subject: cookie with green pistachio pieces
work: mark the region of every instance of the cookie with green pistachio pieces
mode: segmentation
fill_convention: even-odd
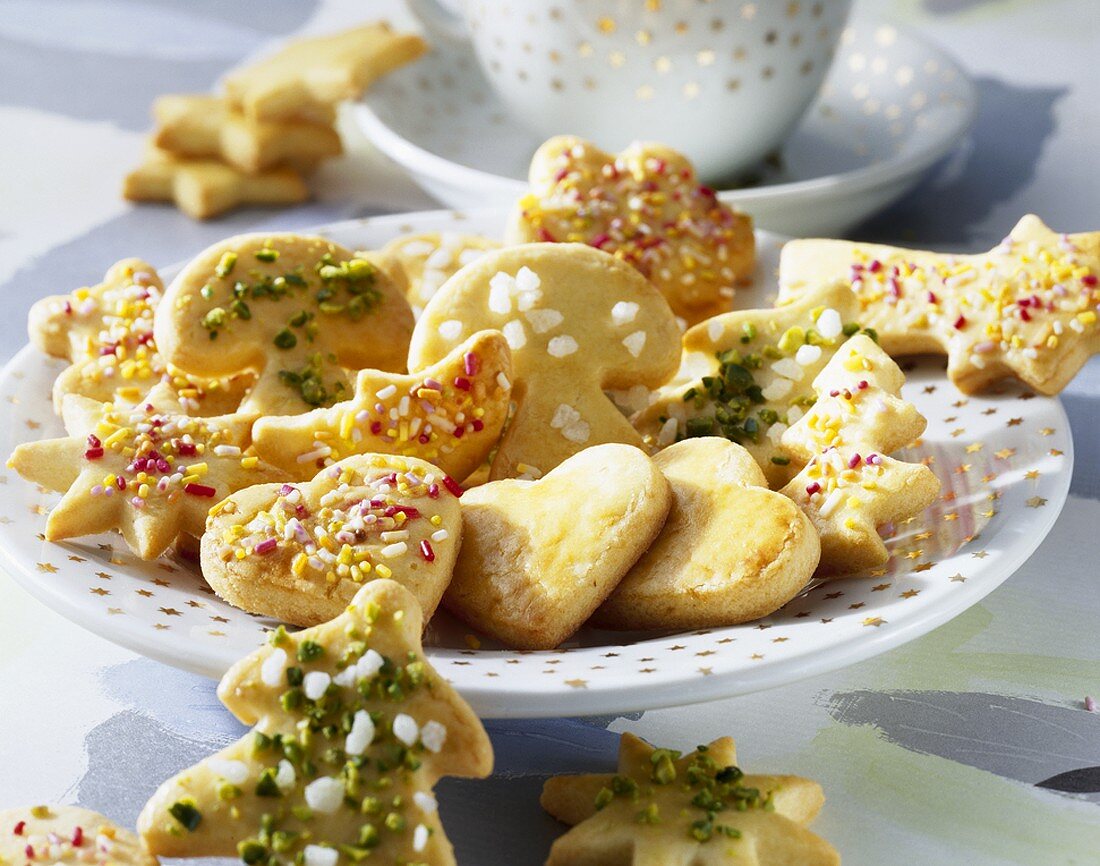
[[[832,846],[807,828],[825,802],[820,784],[792,775],[747,775],[739,768],[733,739],[725,737],[687,753],[654,747],[628,732],[621,736],[617,773],[552,777],[545,783],[540,802],[548,813],[574,828],[554,842],[546,866],[806,866],[839,866],[840,856]]]
[[[721,436],[743,445],[760,465],[772,487],[780,485],[790,478],[789,458],[779,449],[780,436],[815,400],[811,382],[840,345],[861,328],[855,321],[858,304],[849,287],[834,283],[774,309],[746,310],[723,314],[696,325],[684,334],[681,367],[674,380],[657,391],[649,406],[634,416],[634,423],[649,447],[659,449],[686,438],[701,436]]]
[[[302,415],[259,418],[253,430],[255,448],[264,459],[285,469],[296,478],[309,477],[319,469],[352,454],[389,453],[418,457],[433,463],[460,482],[485,462],[500,436],[509,411],[512,373],[511,354],[505,337],[498,331],[480,331],[459,345],[438,362],[414,374],[391,373],[375,370],[360,370],[352,398]]]
[[[136,834],[120,827],[103,815],[75,806],[37,805],[0,811],[0,863],[15,866],[60,866],[158,866],[157,858],[144,851]]]
[[[231,238],[207,249],[186,266],[170,285],[155,315],[155,335],[162,354],[179,368],[201,376],[226,376],[252,371],[259,377],[242,404],[241,411],[263,414],[294,414],[329,405],[350,393],[348,369],[373,368],[401,372],[414,321],[402,291],[403,275],[394,277],[392,262],[373,254],[357,254],[321,237],[286,234],[253,234]]]
[[[1037,215],[1025,215],[995,249],[976,255],[950,254],[836,240],[801,239],[784,245],[780,264],[780,298],[797,297],[825,282],[841,278],[855,290],[861,306],[860,321],[879,332],[883,347],[890,354],[934,353],[948,356],[947,375],[965,393],[978,393],[997,381],[1013,376],[1044,395],[1058,394],[1100,346],[1100,232],[1060,234],[1048,228]]]
[[[905,376],[889,356],[869,338],[860,334],[841,347],[812,383],[819,400],[782,435],[782,447],[795,461],[804,462],[802,470],[780,491],[794,501],[813,522],[821,538],[821,559],[818,574],[848,574],[885,564],[889,555],[876,527],[916,515],[934,501],[940,489],[939,481],[927,466],[895,460],[887,454],[910,443],[924,431],[925,420],[914,407],[898,396]]]
[[[201,536],[209,508],[230,493],[250,485],[286,479],[286,474],[262,461],[249,450],[251,426],[256,416],[241,414],[200,418],[186,416],[168,386],[160,385],[138,406],[107,404],[72,394],[63,400],[62,415],[69,436],[21,444],[15,449],[8,462],[23,478],[65,494],[49,514],[44,532],[50,542],[118,529],[133,552],[144,559],[156,559],[183,533]]]
[[[391,577],[414,593],[426,620],[432,616],[449,582],[460,544],[462,525],[457,484],[437,467],[413,457],[361,453],[324,468],[310,481],[299,484],[262,484],[239,491],[213,506],[202,541],[202,572],[208,583],[223,599],[250,612],[274,617],[292,625],[311,626],[337,617],[365,581]]]
[[[413,595],[393,581],[378,580],[364,586],[344,612],[330,622],[291,635],[276,629],[268,643],[232,667],[219,684],[218,696],[239,721],[254,728],[240,740],[163,783],[145,806],[138,821],[138,830],[151,854],[174,857],[237,856],[247,864],[337,866],[366,862],[453,866],[455,860],[441,823],[431,787],[443,775],[483,778],[493,769],[489,738],[472,710],[424,659],[420,642],[423,620]]]

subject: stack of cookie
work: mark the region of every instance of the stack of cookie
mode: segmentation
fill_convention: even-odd
[[[377,77],[420,56],[427,47],[419,36],[395,32],[382,21],[334,35],[297,41],[258,63],[229,74],[223,81],[224,95],[166,95],[157,99],[152,109],[156,125],[144,164],[126,177],[122,194],[132,201],[173,201],[186,215],[204,220],[246,204],[290,204],[304,201],[310,194],[304,178],[321,161],[341,154],[341,140],[334,126],[337,103],[358,97]]]

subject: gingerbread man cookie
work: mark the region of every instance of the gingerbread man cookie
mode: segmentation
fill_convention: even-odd
[[[156,343],[169,362],[198,375],[219,377],[254,370],[259,378],[242,405],[242,411],[264,414],[296,414],[321,405],[330,405],[348,391],[346,368],[376,367],[383,370],[404,370],[404,355],[414,323],[400,286],[375,259],[355,254],[324,238],[289,234],[239,235],[210,247],[188,264],[173,281],[155,315]]]
[[[79,866],[157,866],[158,859],[143,850],[139,838],[133,833],[119,827],[109,819],[92,811],[74,806],[38,806],[0,811],[0,864],[15,866]]]
[[[670,749],[658,749],[626,732],[620,742],[617,774],[551,777],[545,784],[540,802],[551,815],[575,827],[554,843],[546,866],[783,866],[839,866],[840,857],[832,846],[806,828],[825,803],[819,784],[796,776],[747,775],[738,767],[734,741],[726,736],[686,754]]]
[[[684,440],[661,451],[652,459],[671,485],[673,505],[659,535],[593,617],[594,624],[619,629],[694,629],[731,625],[756,619],[774,612],[801,591],[811,579],[820,559],[821,545],[814,525],[787,497],[767,489],[766,478],[750,454],[742,447],[717,436]]]
[[[160,557],[181,532],[201,535],[209,508],[233,491],[255,484],[283,480],[286,475],[248,452],[251,426],[256,416],[239,414],[205,418],[187,417],[166,386],[159,386],[137,407],[117,406],[70,394],[63,400],[63,417],[69,436],[18,445],[8,462],[22,477],[65,494],[46,520],[45,539],[55,541],[118,529],[129,546],[143,560]]]
[[[423,620],[413,595],[392,581],[379,580],[365,585],[342,614],[329,622],[292,635],[278,628],[269,643],[233,666],[220,682],[217,695],[238,720],[253,727],[243,738],[162,784],[143,809],[137,825],[148,852],[166,857],[238,857],[247,864],[334,866],[338,863],[375,862],[454,866],[454,855],[442,827],[431,787],[443,775],[483,778],[492,770],[492,749],[486,733],[468,705],[425,660],[420,643]]]
[[[549,242],[581,242],[606,251],[635,267],[661,290],[676,314],[691,324],[729,309],[736,285],[751,276],[755,262],[755,245],[751,218],[719,201],[714,191],[698,182],[692,164],[681,154],[657,143],[635,143],[616,156],[604,152],[592,144],[572,136],[558,136],[544,143],[534,155],[529,174],[530,192],[518,202],[506,236],[510,243]]]
[[[399,237],[384,246],[382,252],[398,262],[407,277],[407,297],[416,318],[420,317],[426,305],[446,280],[463,267],[482,257],[487,251],[499,249],[501,245],[498,241],[477,235],[471,235],[452,232],[430,232]]]
[[[372,370],[360,370],[352,399],[302,415],[260,418],[253,430],[256,453],[296,477],[306,477],[318,468],[352,454],[373,452],[401,454],[424,458],[461,481],[483,464],[498,440],[508,414],[512,375],[510,351],[502,333],[486,330],[473,335],[437,363],[415,374],[393,374]]]
[[[772,486],[779,486],[790,478],[789,458],[778,447],[783,433],[815,400],[811,382],[840,345],[860,328],[854,320],[858,304],[851,290],[837,282],[775,309],[738,311],[715,317],[692,328],[684,335],[682,365],[673,382],[656,391],[649,406],[635,416],[634,422],[649,447],[659,449],[685,438],[700,436],[721,436],[743,445],[758,462]]]
[[[473,333],[488,328],[502,331],[512,351],[514,412],[492,463],[491,478],[543,475],[571,455],[593,445],[609,442],[641,444],[640,436],[604,393],[604,389],[659,385],[675,372],[679,351],[679,333],[673,317],[661,294],[632,268],[605,253],[581,244],[534,244],[490,252],[452,277],[430,301],[415,329],[409,352],[409,370],[418,372],[439,361]]]
[[[1015,377],[1042,394],[1057,394],[1100,347],[1097,307],[1100,303],[1100,232],[1067,235],[1054,233],[1035,215],[1023,217],[1008,237],[990,252],[978,255],[954,255],[832,240],[790,241],[783,249],[780,271],[781,297],[796,296],[828,280],[846,279],[857,293],[862,307],[861,321],[879,331],[883,346],[891,355],[926,352],[948,355],[948,376],[964,393],[977,393],[1002,378]]]
[[[913,406],[898,397],[904,377],[897,365],[869,338],[861,334],[846,342],[813,382],[819,397],[815,405],[783,434],[782,448],[796,460],[808,462],[781,492],[798,504],[813,522],[821,538],[821,574],[847,574],[883,565],[889,555],[876,529],[879,525],[904,519],[918,513],[934,501],[941,485],[928,466],[897,461],[886,454],[912,441],[924,431],[925,420]]]
[[[263,484],[239,491],[212,507],[202,542],[202,573],[219,596],[240,608],[300,626],[316,625],[338,616],[364,582],[391,577],[413,593],[427,621],[432,616],[449,581],[459,546],[462,525],[456,483],[431,464],[414,458],[364,454],[350,457],[322,470],[313,480],[302,484]]]

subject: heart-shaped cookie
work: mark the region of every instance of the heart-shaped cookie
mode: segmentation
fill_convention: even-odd
[[[432,615],[448,583],[459,545],[462,522],[457,494],[462,490],[436,467],[416,458],[366,453],[348,458],[323,469],[313,480],[300,484],[261,484],[242,490],[214,507],[201,542],[201,561],[204,577],[221,597],[249,612],[272,616],[297,626],[317,625],[339,615],[364,582],[391,577],[413,593],[428,620]]]
[[[641,450],[629,445],[603,444],[575,454],[538,481],[500,480],[467,490],[462,500],[463,542],[452,581],[443,601],[447,608],[478,629],[512,647],[524,649],[551,649],[573,635],[612,591],[661,530],[671,503],[670,486],[654,463]]]
[[[746,449],[717,436],[686,439],[658,453],[653,460],[672,487],[673,502],[662,532],[593,617],[596,624],[619,629],[690,629],[731,625],[767,616],[795,596],[811,580],[820,556],[820,542],[811,520],[788,498],[767,488],[766,477]]]

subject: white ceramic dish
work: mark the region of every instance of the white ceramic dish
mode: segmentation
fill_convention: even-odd
[[[898,198],[917,183],[922,174],[960,142],[974,118],[977,91],[964,71],[948,55],[908,31],[858,19],[845,30],[837,57],[818,96],[781,151],[778,165],[762,167],[756,185],[723,191],[721,197],[752,214],[758,227],[793,236],[837,236]],[[404,169],[423,189],[450,207],[510,206],[524,192],[527,166],[540,140],[510,116],[487,83],[467,43],[443,42],[424,58],[380,80],[353,109],[360,126],[377,147]],[[761,73],[746,60],[745,76]]]
[[[880,574],[831,582],[810,591],[759,623],[680,634],[627,634],[585,630],[565,648],[551,652],[517,652],[468,645],[467,630],[438,616],[427,638],[431,660],[485,717],[573,716],[628,711],[707,700],[770,688],[865,659],[919,636],[973,605],[1019,568],[1047,534],[1067,496],[1072,468],[1072,447],[1067,419],[1057,399],[1035,398],[1014,384],[984,397],[964,398],[947,382],[940,358],[914,364],[904,392],[929,419],[929,430],[915,456],[928,460],[944,484],[941,499],[890,538],[891,562]],[[243,613],[217,599],[191,564],[173,559],[141,563],[113,534],[54,545],[41,540],[46,514],[57,498],[9,472],[0,475],[0,554],[4,566],[22,586],[52,608],[96,634],[166,663],[215,677],[260,642],[271,621]],[[7,453],[20,441],[59,435],[64,432],[51,407],[50,386],[62,363],[46,359],[28,345],[0,373],[0,447]],[[503,228],[503,212],[463,214],[438,212],[369,219],[323,227],[320,231],[345,245],[374,248],[398,235],[414,231],[457,230],[495,234]],[[755,306],[769,301],[780,239],[760,233],[761,263],[755,284],[738,295],[738,306]]]

